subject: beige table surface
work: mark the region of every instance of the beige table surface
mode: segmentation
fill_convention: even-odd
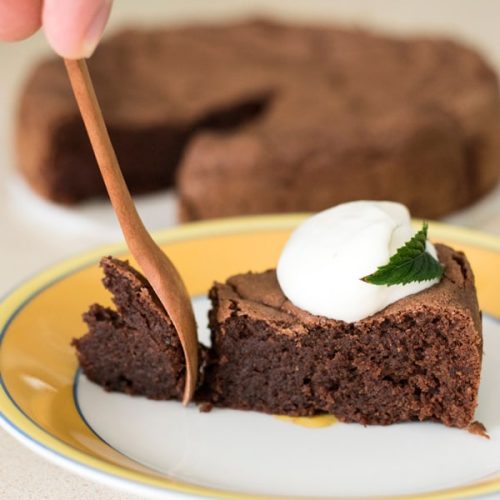
[[[136,0],[116,0],[108,31],[122,25],[140,23],[145,25],[236,18],[251,14],[267,13],[289,18],[316,21],[332,21],[383,28],[398,33],[442,33],[460,38],[479,48],[500,71],[500,0],[436,0],[432,1],[406,0],[275,0],[181,0],[140,2]],[[71,210],[54,206],[37,199],[15,175],[11,151],[13,110],[20,83],[35,59],[49,50],[42,35],[38,34],[25,42],[14,44],[0,43],[0,296],[28,276],[59,259],[106,242],[120,240],[120,235],[109,207],[104,203],[95,203]],[[72,474],[48,462],[22,446],[0,428],[0,499],[121,499],[136,498],[131,495],[115,491]],[[447,218],[448,222],[478,228],[500,235],[500,187],[476,206]],[[139,198],[139,208],[150,230],[175,224],[175,197],[170,192]]]

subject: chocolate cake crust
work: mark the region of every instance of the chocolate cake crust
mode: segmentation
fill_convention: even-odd
[[[312,415],[323,412],[332,413],[342,421],[384,425],[411,420],[438,420],[449,426],[466,427],[472,422],[477,401],[482,353],[481,325],[472,272],[464,255],[442,245],[437,245],[440,260],[445,266],[445,275],[440,283],[418,294],[407,297],[366,319],[353,323],[346,323],[312,315],[292,305],[281,292],[274,270],[256,274],[249,273],[232,277],[224,284],[216,284],[209,293],[213,306],[210,316],[212,343],[203,394],[216,406],[290,415]]]

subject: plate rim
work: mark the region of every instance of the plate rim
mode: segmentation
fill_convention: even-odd
[[[165,498],[226,498],[252,500],[284,500],[296,497],[251,494],[219,489],[169,478],[155,478],[86,454],[61,441],[40,426],[20,409],[4,384],[0,367],[0,425],[11,435],[30,449],[57,465],[95,481],[115,488],[149,497],[161,495]],[[104,254],[122,254],[127,252],[125,243],[116,243],[81,252],[53,264],[23,280],[0,298],[0,354],[3,340],[11,322],[29,301],[47,288],[71,274],[96,262]],[[162,244],[202,238],[209,236],[290,229],[294,227],[309,214],[297,213],[238,217],[188,223],[153,232],[154,239]],[[483,497],[500,492],[500,478],[483,480],[478,483],[421,493],[383,497],[393,500],[436,500],[458,498]],[[431,221],[430,226],[431,235],[434,228],[443,238],[500,253],[500,237],[477,230]],[[321,497],[322,500],[339,500],[341,497]],[[420,224],[421,220],[413,219],[414,226]],[[362,497],[368,500],[382,497]]]

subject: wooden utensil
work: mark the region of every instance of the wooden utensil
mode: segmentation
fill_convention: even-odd
[[[146,229],[137,211],[124,179],[114,150],[107,131],[85,60],[64,60],[73,91],[77,102],[104,182],[130,252],[136,260],[145,276],[151,285],[172,321],[179,336],[186,360],[186,381],[182,403],[187,404],[192,397],[196,386],[198,367],[198,342],[196,325],[191,301],[183,281],[174,265],[154,241]]]

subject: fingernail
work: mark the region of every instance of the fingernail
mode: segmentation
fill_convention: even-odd
[[[82,46],[82,51],[83,57],[88,58],[92,55],[100,40],[111,11],[112,0],[104,0],[103,2],[93,17],[85,33]]]

